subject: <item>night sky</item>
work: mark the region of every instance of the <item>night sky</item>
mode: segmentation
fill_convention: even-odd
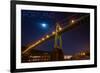
[[[62,27],[66,26],[72,21],[70,20],[74,20],[80,18],[82,16],[89,15],[89,13],[81,13],[65,12],[57,12],[45,11],[41,11],[25,10],[21,10],[21,40],[22,46],[25,46],[33,42],[35,42],[40,39],[47,34],[51,34],[55,29],[56,23],[58,22],[61,26]],[[80,24],[80,25],[75,28],[74,28],[71,30],[62,34],[63,48],[64,55],[65,54],[74,54],[81,51],[82,50],[88,50],[90,47],[90,18],[89,16],[83,20],[77,23]],[[36,49],[44,51],[49,51],[50,53],[54,47],[54,38],[53,38],[49,40],[35,48]]]

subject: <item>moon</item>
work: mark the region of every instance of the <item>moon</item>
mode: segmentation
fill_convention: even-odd
[[[43,28],[46,28],[47,26],[47,24],[43,23],[41,24]]]

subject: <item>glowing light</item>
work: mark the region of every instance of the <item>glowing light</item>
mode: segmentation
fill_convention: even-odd
[[[48,24],[43,23],[42,26],[43,27],[45,28],[47,25]]]
[[[46,34],[46,38],[49,38],[51,36],[47,35]]]
[[[72,20],[71,23],[75,23],[75,20]]]
[[[42,38],[43,42],[45,39],[46,38]]]
[[[55,33],[53,30],[52,34],[54,35]]]
[[[41,42],[40,39],[37,43],[37,44]]]
[[[84,51],[82,54],[83,55],[85,55]]]
[[[81,55],[84,55],[82,56],[86,55],[85,52],[82,52]]]
[[[37,41],[40,42],[41,42],[41,40]]]
[[[60,26],[59,28],[60,32],[62,29]]]
[[[71,59],[73,57],[70,55],[66,56],[64,56],[65,61],[67,59]]]

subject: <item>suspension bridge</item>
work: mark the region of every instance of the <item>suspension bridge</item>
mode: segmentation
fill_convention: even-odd
[[[59,27],[59,31],[57,33],[60,35],[64,34],[64,32],[67,32],[77,27],[78,26],[82,25],[77,22],[79,22],[89,16],[87,15],[83,15],[85,16],[81,16],[81,17],[74,20],[71,20],[71,22],[65,26],[63,27]],[[36,42],[29,45],[28,46],[23,52],[22,50],[22,54],[24,54],[28,52],[30,50],[35,48],[36,47],[49,40],[52,38],[54,38],[56,35],[56,30],[55,30],[51,32],[51,34],[46,35],[40,39],[36,41]],[[60,24],[59,23],[59,25],[60,25]]]

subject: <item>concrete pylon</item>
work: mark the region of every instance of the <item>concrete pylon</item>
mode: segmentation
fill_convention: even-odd
[[[64,55],[62,49],[62,41],[61,34],[58,33],[62,30],[62,29],[60,25],[57,23],[56,26],[55,37],[54,44],[54,48],[51,54],[51,60],[53,61],[57,61],[64,60]]]
[[[57,23],[56,27],[55,36],[54,48],[58,48],[58,46],[61,50],[62,46],[62,39],[60,34],[59,33],[62,29],[58,23]]]

